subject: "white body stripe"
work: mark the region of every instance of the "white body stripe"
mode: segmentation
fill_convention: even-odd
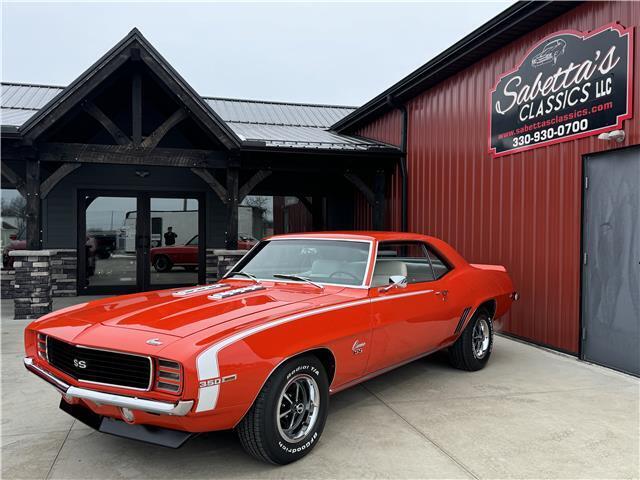
[[[363,299],[311,310],[278,319],[234,334],[214,344],[199,355],[196,360],[199,381],[220,376],[218,358],[219,352],[226,347],[249,336],[280,325],[303,318],[319,314],[365,304],[430,293],[434,290],[424,290],[426,291],[413,292],[382,297]],[[219,393],[220,384],[200,388],[198,402],[195,411],[196,413],[215,409]]]

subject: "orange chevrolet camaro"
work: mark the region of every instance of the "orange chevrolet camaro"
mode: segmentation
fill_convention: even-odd
[[[62,392],[60,408],[79,420],[103,432],[177,448],[196,433],[235,428],[246,451],[264,461],[283,465],[301,458],[317,444],[325,424],[330,395],[430,353],[447,348],[453,367],[472,371],[484,368],[492,351],[494,319],[506,313],[517,294],[508,275],[502,266],[468,264],[449,244],[429,236],[389,232],[342,232],[275,236],[260,242],[217,283],[193,288],[164,290],[97,300],[57,311],[32,322],[25,331],[26,368]]]

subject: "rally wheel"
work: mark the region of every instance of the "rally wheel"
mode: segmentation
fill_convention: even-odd
[[[476,371],[482,369],[487,363],[491,354],[494,336],[492,320],[488,312],[484,309],[478,309],[463,332],[454,344],[449,349],[449,358],[453,366],[459,369],[471,371]]]
[[[249,454],[262,461],[283,465],[296,461],[308,454],[316,445],[322,433],[327,416],[329,395],[327,375],[322,364],[315,356],[306,355],[289,360],[278,368],[266,382],[251,408],[237,427],[237,431],[242,445]]]

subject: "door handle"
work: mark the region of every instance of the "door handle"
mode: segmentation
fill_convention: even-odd
[[[440,291],[435,291],[434,294],[436,295],[440,295],[442,296],[442,300],[445,301],[447,299],[448,291],[449,290],[442,290]]]

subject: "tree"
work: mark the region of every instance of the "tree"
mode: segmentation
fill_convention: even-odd
[[[3,218],[8,217],[15,218],[16,228],[18,229],[17,236],[20,239],[24,238],[26,227],[26,200],[21,195],[8,200],[4,198],[1,199],[0,210],[0,214]]]

